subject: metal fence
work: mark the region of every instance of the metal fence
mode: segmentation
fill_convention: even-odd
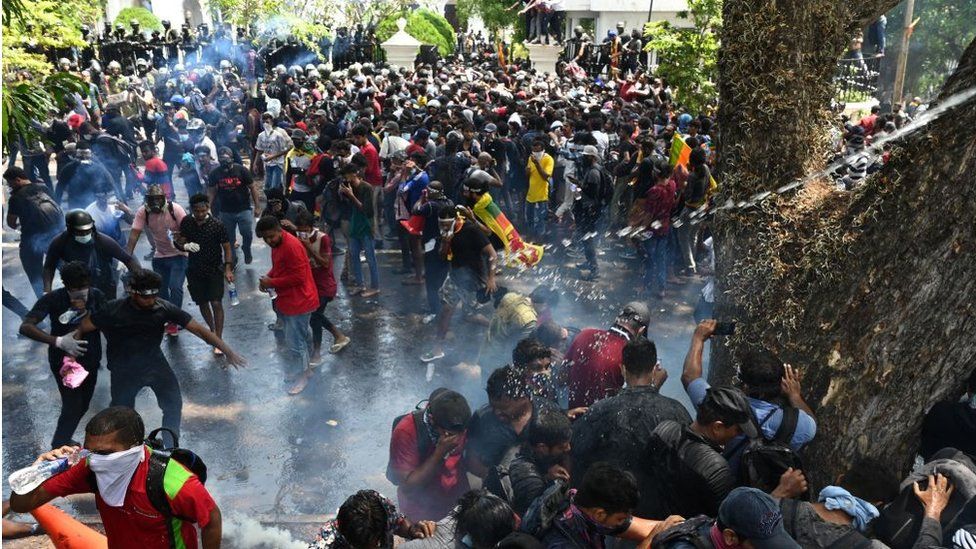
[[[878,87],[880,68],[883,56],[860,57],[860,53],[857,57],[847,57],[839,60],[836,73],[834,78],[837,100],[844,103],[866,101],[873,97]]]

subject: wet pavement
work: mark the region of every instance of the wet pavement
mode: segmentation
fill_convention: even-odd
[[[401,278],[390,271],[399,265],[399,250],[379,251],[381,295],[367,299],[347,295],[341,283],[338,297],[328,306],[327,314],[353,341],[340,355],[326,354],[319,372],[300,396],[287,396],[274,336],[266,325],[275,320],[268,297],[257,290],[257,279],[270,268],[270,250],[256,238],[253,265],[239,265],[237,275],[241,304],[232,308],[225,297],[226,322],[224,339],[251,362],[248,369],[223,371],[205,343],[186,333],[163,342],[163,350],[181,382],[184,401],[181,445],[199,452],[209,466],[208,486],[225,515],[236,513],[282,524],[303,517],[332,513],[351,492],[369,487],[393,497],[396,489],[384,478],[392,418],[410,410],[439,385],[457,389],[470,398],[473,409],[486,401],[480,374],[471,369],[485,328],[456,318],[445,359],[438,361],[430,380],[419,358],[433,339],[434,326],[424,323],[426,303],[422,286],[401,286]],[[42,345],[17,336],[19,318],[3,309],[2,478],[47,449],[61,402]],[[507,268],[499,283],[526,294],[541,282],[556,286],[563,294],[553,318],[564,325],[578,327],[606,327],[623,304],[638,297],[640,262],[618,257],[623,248],[606,246],[600,260],[604,277],[595,283],[579,281],[575,263],[559,244],[548,249],[540,267],[522,272]],[[661,393],[689,404],[679,381],[681,366],[693,326],[691,316],[700,284],[675,287],[664,301],[649,299],[653,314],[650,335],[670,376]],[[3,245],[3,286],[30,307],[33,298],[16,254],[15,233],[7,229]],[[109,377],[103,367],[92,404],[75,436],[81,440],[86,420],[109,404]],[[159,425],[161,416],[153,395],[146,388],[136,401],[148,429]],[[79,498],[64,506],[81,515],[95,515],[91,498]],[[199,323],[203,320],[186,293],[184,306]],[[139,259],[149,250],[144,238],[136,249]],[[325,332],[323,347],[328,348],[332,338]],[[336,257],[337,276],[343,258]],[[4,481],[4,497],[10,492]]]

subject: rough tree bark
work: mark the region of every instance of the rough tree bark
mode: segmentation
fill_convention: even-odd
[[[903,473],[917,448],[917,436],[923,414],[933,403],[960,393],[966,376],[976,367],[976,174],[976,99],[970,99],[898,143],[889,164],[854,193],[837,192],[828,181],[816,181],[797,193],[769,197],[756,208],[717,214],[714,220],[719,288],[717,317],[739,321],[727,352],[713,353],[713,382],[727,381],[736,348],[758,343],[805,371],[804,394],[817,413],[818,433],[806,456],[808,474],[817,486],[825,484],[861,455],[873,457]],[[871,0],[849,4],[835,0],[726,0],[720,62],[720,142],[723,197],[737,200],[784,185],[824,167],[831,75],[853,29],[894,5],[897,0]],[[976,42],[969,46],[939,100],[976,85]]]

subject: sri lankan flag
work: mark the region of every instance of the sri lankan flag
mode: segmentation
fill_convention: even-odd
[[[669,160],[672,167],[680,165],[687,170],[692,149],[677,132],[672,136],[672,142],[670,151]],[[714,177],[710,177],[709,188],[706,190],[705,201],[718,190],[718,185]]]
[[[476,217],[490,229],[503,243],[507,253],[527,267],[535,266],[541,259],[543,254],[543,247],[527,243],[522,239],[517,231],[493,200],[489,193],[485,193],[475,204],[472,209]]]

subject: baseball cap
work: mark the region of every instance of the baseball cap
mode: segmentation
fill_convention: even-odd
[[[399,131],[399,126],[397,122],[393,121],[388,121],[384,126],[385,129],[393,133],[398,133]]]
[[[420,128],[414,132],[413,137],[415,139],[422,139],[429,138],[430,132],[425,128]]]
[[[754,439],[759,436],[752,409],[744,393],[739,389],[729,386],[709,387],[701,405],[714,409],[725,424],[738,425],[744,434],[748,437]]]
[[[452,431],[460,431],[464,429],[471,417],[471,409],[465,398],[460,394],[451,390],[444,390],[431,399],[428,408],[433,425]]]
[[[307,137],[306,132],[300,129],[294,129],[291,134],[291,138],[294,140],[305,140]]]
[[[550,125],[550,130],[554,130],[563,127],[563,123],[561,121],[557,120]]]
[[[598,158],[599,154],[598,150],[595,146],[591,145],[586,145],[583,149],[582,155],[586,156],[590,156]]]
[[[757,549],[798,549],[802,547],[788,535],[783,526],[783,516],[776,501],[769,495],[755,488],[741,487],[733,489],[719,507],[718,520],[722,527],[731,529],[741,538],[749,541]]]

